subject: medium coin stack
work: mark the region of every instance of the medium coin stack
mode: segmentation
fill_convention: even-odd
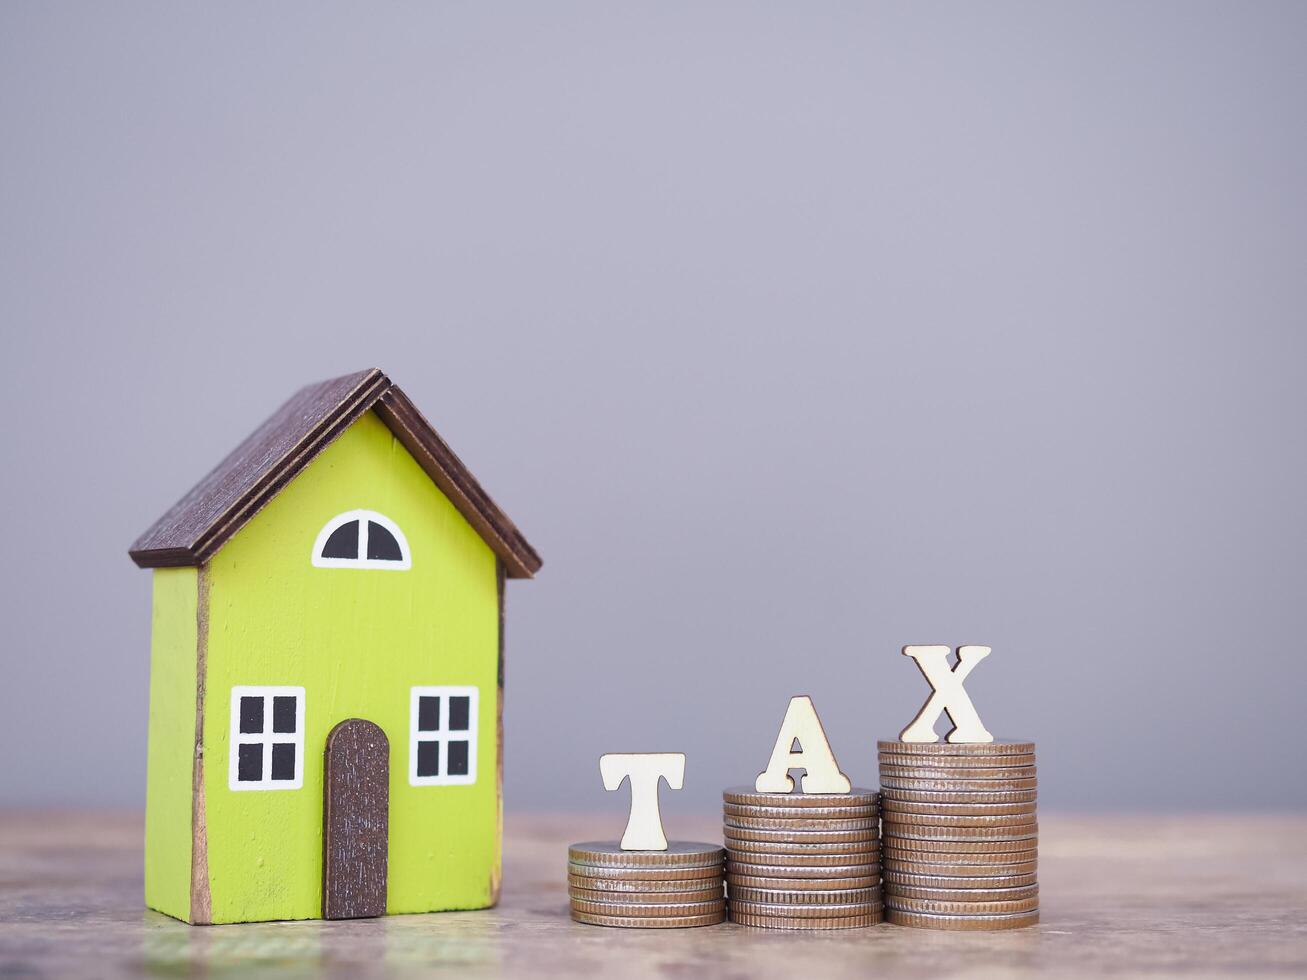
[[[725,920],[726,908],[723,891],[723,848],[714,844],[672,841],[666,850],[623,850],[618,842],[583,842],[569,847],[568,884],[572,920],[588,924],[629,928],[679,928],[719,924]]]
[[[724,790],[724,832],[726,845],[728,906],[731,922],[772,929],[823,930],[869,926],[882,921],[878,793],[856,788],[845,794],[759,793],[747,786]]]
[[[928,929],[981,931],[1018,928],[1038,923],[1036,788],[1035,743],[999,740],[987,743],[910,743],[882,739],[878,744],[882,800],[886,920],[891,923]]]

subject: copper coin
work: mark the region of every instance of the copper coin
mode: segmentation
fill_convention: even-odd
[[[1037,777],[1036,766],[958,770],[932,769],[921,767],[904,767],[880,765],[879,774],[882,781],[888,778],[921,780],[921,779],[953,782],[959,780],[975,781],[1028,779]]]
[[[1034,790],[1037,786],[1037,778],[981,780],[969,779],[912,778],[881,776],[881,784],[884,789],[936,792],[1009,792],[1023,790]]]
[[[925,827],[951,828],[956,827],[1020,827],[1033,825],[1037,822],[1035,813],[992,815],[962,815],[927,813],[910,813],[888,812],[883,816],[882,825],[888,833],[890,828]]]
[[[894,825],[885,832],[886,839],[892,836],[899,840],[948,841],[1002,841],[1035,839],[1038,835],[1038,824],[1031,823],[1013,827],[950,827]]]
[[[922,899],[949,902],[996,902],[1017,900],[1038,897],[1039,891],[1037,884],[1011,887],[987,888],[945,888],[912,886],[886,882],[883,886],[886,899]]]
[[[867,902],[838,905],[788,905],[741,901],[732,898],[730,905],[732,913],[760,916],[770,916],[794,918],[830,918],[862,914],[880,909],[881,905],[879,901],[872,903]]]
[[[993,791],[935,791],[895,788],[885,790],[885,800],[891,800],[926,803],[961,804],[992,803],[1025,803],[1034,802],[1037,797],[1037,789],[1028,789]]]
[[[900,851],[945,854],[1010,853],[1032,854],[1038,850],[1038,838],[1001,841],[927,841],[898,838],[886,838],[886,849],[892,847]]]
[[[1037,876],[1033,868],[1028,873],[1012,874],[997,876],[945,876],[904,872],[893,870],[886,870],[883,874],[884,887],[888,888],[892,886],[915,887],[948,890],[966,889],[990,890],[1037,886]]]
[[[583,890],[619,894],[654,894],[701,891],[711,891],[720,888],[722,876],[717,874],[707,878],[695,879],[663,879],[659,880],[613,879],[581,876],[568,874],[568,887]]]
[[[776,842],[811,843],[859,842],[879,839],[879,832],[873,829],[850,831],[770,830],[731,827],[725,829],[727,839]]]
[[[725,827],[747,828],[763,830],[782,830],[847,831],[873,829],[879,826],[877,816],[850,818],[832,818],[812,817],[805,814],[792,819],[782,819],[725,815],[722,822]]]
[[[879,796],[877,790],[854,787],[846,794],[806,794],[796,790],[790,793],[769,793],[755,791],[751,786],[737,786],[726,789],[723,793],[724,803],[776,807],[813,807],[826,808],[834,806],[875,806]]]
[[[782,905],[835,905],[882,904],[882,893],[879,887],[856,889],[830,890],[788,890],[762,889],[732,886],[730,890],[729,899],[732,905],[741,902]]]
[[[886,921],[898,925],[927,929],[954,931],[990,931],[1021,928],[1039,923],[1039,911],[1000,915],[953,916],[924,913],[910,912],[888,909],[884,912]]]
[[[930,743],[908,742],[897,740],[878,740],[878,752],[888,754],[974,756],[1034,754],[1036,750],[1035,743],[1030,741],[996,740],[984,743],[951,743],[944,741]]]
[[[757,865],[835,867],[865,865],[879,863],[879,852],[875,850],[834,854],[804,852],[797,854],[786,853],[742,851],[732,850],[728,855],[727,868],[742,864]]]
[[[728,849],[741,855],[749,853],[802,855],[807,854],[873,854],[879,851],[879,839],[857,842],[845,842],[795,843],[789,842],[737,840],[727,836],[726,845]]]
[[[1037,802],[999,803],[960,803],[914,802],[902,800],[886,801],[882,809],[882,820],[896,818],[902,815],[926,815],[946,817],[957,816],[1007,816],[1032,815],[1036,813]]]
[[[656,868],[650,867],[616,868],[568,863],[568,876],[615,881],[685,881],[718,878],[722,877],[724,864],[720,863],[702,867],[692,867]]]
[[[941,901],[929,899],[916,899],[898,896],[886,899],[886,907],[901,911],[916,912],[949,915],[998,915],[1033,911],[1039,909],[1039,899],[1037,894],[1028,898],[999,901]]]
[[[598,904],[613,903],[619,904],[664,905],[691,904],[715,901],[725,897],[721,883],[717,883],[712,889],[670,892],[616,892],[569,887],[569,899]]]
[[[836,918],[813,918],[805,919],[755,915],[731,911],[730,922],[749,927],[803,931],[832,930],[869,927],[884,922],[882,909],[863,914]]]
[[[879,753],[878,763],[882,766],[896,766],[926,768],[933,770],[938,768],[970,771],[979,768],[1026,766],[1032,766],[1036,764],[1035,754],[1014,754],[975,756]]]
[[[726,912],[721,912],[704,915],[693,915],[666,917],[641,916],[635,917],[626,917],[602,914],[593,914],[571,909],[571,918],[580,923],[621,928],[685,928],[720,924],[726,921]]]
[[[597,915],[607,915],[627,917],[676,917],[709,915],[726,911],[725,897],[710,901],[687,903],[647,904],[640,903],[596,902],[571,898],[570,903],[573,911]]]
[[[727,879],[728,890],[739,888],[749,888],[758,890],[782,892],[799,891],[805,892],[820,891],[851,891],[879,886],[881,880],[879,874],[845,878],[783,878],[748,875],[729,875]]]
[[[912,861],[886,857],[886,874],[891,872],[929,877],[985,877],[989,878],[1025,875],[1033,875],[1037,873],[1038,861],[998,863],[981,862],[963,863],[944,863],[929,861]],[[972,857],[969,855],[950,855],[954,857]]]
[[[790,820],[800,817],[809,817],[841,819],[848,818],[873,818],[878,815],[879,810],[878,806],[872,805],[819,807],[782,807],[723,803],[723,815]]]
[[[815,879],[822,878],[837,879],[870,877],[880,875],[882,865],[877,861],[872,863],[835,865],[758,863],[731,861],[728,866],[727,880],[736,877],[762,877],[800,879]]]
[[[720,845],[696,842],[670,841],[666,850],[657,851],[645,850],[623,850],[618,842],[591,841],[574,844],[569,847],[569,862],[576,864],[607,867],[696,867],[711,866],[721,861],[724,853]]]

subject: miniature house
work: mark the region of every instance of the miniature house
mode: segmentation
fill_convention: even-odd
[[[398,387],[375,368],[302,389],[146,532],[129,550],[139,567],[154,568],[145,875],[147,905],[194,924],[484,908],[496,903],[500,881],[504,579],[529,578],[542,566],[537,554]]]

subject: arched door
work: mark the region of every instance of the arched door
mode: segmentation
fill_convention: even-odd
[[[389,748],[384,730],[372,722],[356,718],[342,721],[331,730],[326,741],[324,774],[324,812],[323,919],[374,917],[385,914],[387,897]]]

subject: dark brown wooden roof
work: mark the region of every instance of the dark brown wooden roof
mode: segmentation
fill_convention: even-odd
[[[130,547],[129,556],[141,567],[193,566],[203,564],[317,455],[368,410],[374,410],[505,565],[509,578],[530,578],[542,566],[541,558],[407,397],[381,370],[371,369],[313,384],[299,391],[154,524]]]

